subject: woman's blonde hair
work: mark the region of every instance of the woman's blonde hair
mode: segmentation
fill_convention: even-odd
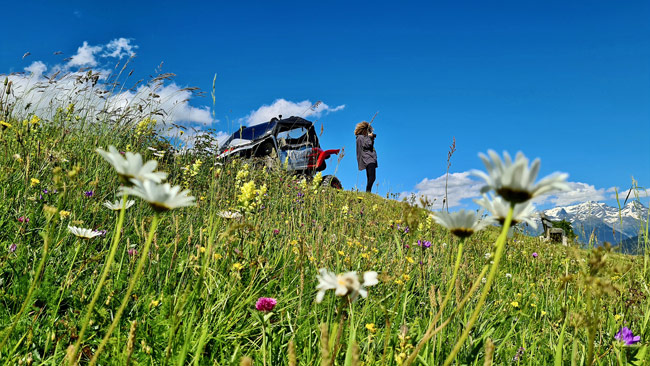
[[[356,125],[354,133],[356,134],[354,135],[367,135],[372,129],[371,125],[367,122],[366,121],[362,121]]]

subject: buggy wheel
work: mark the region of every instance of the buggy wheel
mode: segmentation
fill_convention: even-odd
[[[323,179],[322,183],[321,184],[322,186],[329,187],[337,189],[343,189],[342,185],[339,179],[336,177],[332,175],[326,175]]]
[[[277,153],[272,141],[271,140],[267,140],[267,141],[258,146],[256,150],[255,151],[255,157],[267,157],[277,158]]]

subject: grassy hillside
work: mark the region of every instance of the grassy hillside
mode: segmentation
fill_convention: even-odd
[[[0,196],[0,359],[6,364],[61,365],[79,342],[76,360],[85,365],[96,355],[99,364],[292,365],[402,365],[432,324],[442,329],[421,347],[413,365],[440,365],[451,352],[478,302],[501,228],[490,227],[466,239],[456,281],[451,282],[460,241],[432,220],[427,211],[370,194],[325,189],[284,172],[281,166],[268,170],[246,161],[220,166],[206,150],[173,152],[153,120],[86,120],[80,108],[70,104],[46,120],[9,109],[0,110]],[[642,256],[625,256],[600,248],[592,252],[544,243],[515,232],[509,238],[494,281],[467,340],[461,343],[453,364],[585,365],[592,344],[595,365],[644,364],[650,360],[647,350],[650,310],[647,264]],[[196,205],[157,213],[144,200],[131,196],[135,205],[125,210],[110,211],[103,202],[120,200],[120,179],[111,165],[95,149],[107,150],[110,144],[158,162],[158,170],[169,173],[166,181],[190,190]],[[319,269],[325,268],[337,273],[377,271],[379,283],[367,288],[369,296],[353,299],[327,291],[321,303],[316,302]],[[641,338],[630,347],[614,338],[623,326]],[[72,225],[102,232],[92,239],[80,239],[68,231]],[[260,297],[274,298],[278,304],[269,311],[255,309]],[[122,304],[124,310],[107,337]]]

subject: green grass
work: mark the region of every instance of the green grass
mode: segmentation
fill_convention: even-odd
[[[294,341],[297,365],[321,365],[321,323],[329,332],[329,353],[339,343],[335,364],[398,365],[421,339],[444,297],[454,264],[458,240],[428,218],[428,212],[405,203],[366,194],[301,186],[299,178],[285,173],[282,169],[245,168],[242,161],[219,166],[206,151],[170,153],[156,158],[148,147],[164,150],[170,146],[149,128],[134,128],[137,121],[117,125],[102,121],[82,124],[65,107],[55,117],[37,124],[24,123],[12,110],[0,111],[0,119],[12,125],[0,131],[0,318],[0,339],[8,336],[0,354],[2,364],[63,364],[67,349],[77,341],[84,315],[105,265],[119,214],[103,207],[104,200],[115,201],[120,183],[112,168],[93,150],[111,145],[160,160],[159,170],[169,173],[168,182],[190,188],[198,206],[162,213],[142,274],[118,324],[99,357],[99,364],[155,364],[238,365],[242,356],[250,356],[256,365],[289,365],[289,342]],[[492,340],[495,365],[582,365],[587,360],[589,339],[593,339],[595,365],[644,364],[650,360],[646,352],[650,296],[643,270],[643,256],[634,257],[596,249],[591,251],[545,243],[516,233],[509,239],[493,286],[469,336],[456,358],[457,364],[484,365],[486,343]],[[118,249],[81,344],[81,364],[87,363],[96,351],[124,296],[150,229],[154,212],[140,199],[127,210]],[[439,322],[446,321],[478,277],[500,233],[496,226],[467,238],[457,280]],[[330,290],[321,304],[315,302],[318,269],[327,268],[335,272],[379,271],[380,284],[369,288],[369,296],[347,304]],[[481,287],[452,321],[423,347],[414,364],[441,365],[454,346],[478,299]],[[265,184],[268,190],[242,219],[224,219],[217,212],[237,209],[242,184],[253,180],[257,189]],[[107,231],[106,236],[80,242],[67,231],[68,224]],[[643,340],[634,347],[623,347],[613,337],[625,325]],[[278,304],[272,313],[264,314],[254,309],[258,297],[276,297]],[[415,244],[420,239],[433,242],[425,251]],[[39,276],[38,265],[44,257],[44,267]],[[343,327],[338,343],[336,339],[340,323]],[[127,250],[138,250],[132,257]]]

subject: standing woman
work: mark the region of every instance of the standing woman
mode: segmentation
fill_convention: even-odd
[[[368,122],[362,121],[356,125],[355,129],[356,141],[356,149],[358,165],[359,170],[366,170],[367,180],[366,192],[371,192],[372,186],[376,178],[377,158],[377,154],[374,148],[374,141],[376,136],[372,127]]]

